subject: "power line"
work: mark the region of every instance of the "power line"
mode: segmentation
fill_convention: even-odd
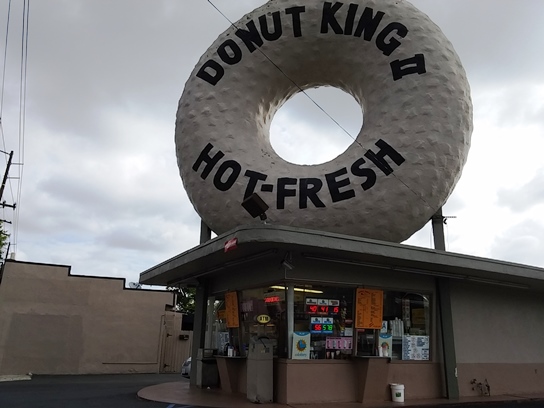
[[[23,0],[22,5],[22,24],[20,41],[19,72],[18,78],[19,90],[17,133],[17,156],[18,158],[17,163],[12,163],[13,153],[13,148],[9,156],[9,160],[7,160],[6,170],[1,188],[0,199],[2,198],[6,184],[9,185],[13,204],[6,204],[6,200],[0,203],[4,214],[6,206],[14,210],[13,223],[5,221],[8,224],[12,224],[12,230],[10,246],[16,248],[17,244],[19,225],[20,208],[19,204],[21,200],[25,149],[26,104],[29,28],[30,0]],[[10,0],[8,4],[5,35],[0,95],[0,129],[2,144],[7,151],[6,135],[3,124],[3,111],[7,76],[8,54],[8,48],[12,39],[10,35],[10,26],[13,19],[11,14],[13,13]],[[18,169],[17,184],[15,194],[11,180],[8,176],[11,164],[17,164]]]
[[[0,89],[0,132],[2,141],[2,145],[5,151],[6,149],[6,143],[3,122],[4,95],[6,78],[7,62],[7,56],[9,40],[9,34],[11,11],[11,0],[9,0],[6,15],[6,24],[3,59],[2,66],[2,73]],[[6,178],[8,174],[13,154],[13,151],[9,156],[9,160],[6,159]],[[1,190],[0,197],[1,198],[5,185],[6,180],[4,179]],[[2,206],[3,219],[5,219],[5,207]],[[8,251],[6,251],[6,258],[11,244],[8,242]],[[7,223],[11,224],[11,222],[2,220],[2,223]],[[10,184],[10,189],[13,198],[13,191]]]
[[[3,64],[1,85],[0,94],[0,127],[2,124],[3,104],[4,100],[5,78],[6,74],[7,60],[7,52],[8,46],[9,30],[11,10],[11,0],[9,0],[8,5],[7,16],[6,31],[5,38],[4,53]],[[2,137],[4,150],[6,150],[3,130],[2,132]]]
[[[20,70],[19,119],[19,131],[18,135],[19,151],[19,164],[18,168],[19,172],[18,176],[19,180],[17,191],[16,201],[19,205],[15,212],[13,234],[13,246],[17,249],[19,226],[21,200],[22,194],[23,176],[25,153],[25,137],[26,115],[26,101],[27,79],[28,53],[29,26],[30,4],[30,0],[24,0],[23,5],[23,18],[22,27],[21,50]]]

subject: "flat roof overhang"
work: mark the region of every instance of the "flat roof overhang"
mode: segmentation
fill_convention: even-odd
[[[527,289],[544,291],[544,269],[536,267],[442,251],[325,232],[282,226],[262,224],[258,225],[241,226],[148,269],[140,274],[140,283],[152,285],[195,285],[199,279],[234,268],[239,265],[268,257],[279,257],[281,252],[290,251],[297,252],[308,259],[339,264],[347,264],[419,275],[427,275]],[[233,238],[237,238],[237,248],[231,251],[225,252],[225,243]]]

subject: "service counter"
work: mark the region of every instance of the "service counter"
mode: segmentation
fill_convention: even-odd
[[[356,366],[357,376],[357,385],[358,393],[357,401],[364,404],[369,402],[384,401],[388,400],[390,394],[388,378],[389,378],[389,370],[391,358],[387,357],[380,357],[366,356],[364,357],[354,357],[354,361]]]
[[[410,398],[441,398],[440,364],[427,361],[419,362],[395,360],[388,357],[378,357],[364,356],[347,359],[326,359],[292,360],[279,358],[274,360],[275,401],[284,404],[296,404],[326,402],[360,402],[364,405],[386,401],[391,401],[390,383],[400,383],[405,384],[410,393]]]
[[[234,356],[236,357],[216,356],[217,365],[221,389],[226,392],[233,393],[238,393],[247,394],[247,361],[246,357]]]

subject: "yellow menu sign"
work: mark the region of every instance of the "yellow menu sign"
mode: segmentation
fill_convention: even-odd
[[[355,328],[360,329],[379,329],[382,327],[383,313],[383,291],[358,288],[356,296],[356,311]]]
[[[226,316],[226,320],[227,320],[226,324],[228,328],[235,328],[239,327],[239,314],[238,307],[237,292],[228,292],[225,294]]]

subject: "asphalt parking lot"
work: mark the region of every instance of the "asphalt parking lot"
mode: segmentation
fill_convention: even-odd
[[[158,384],[190,380],[178,374],[131,374],[129,375],[84,375],[62,376],[35,376],[30,380],[0,382],[0,408],[59,408],[63,407],[90,408],[204,408],[197,405],[189,405],[150,401],[141,399],[137,396],[137,392],[146,387]],[[445,401],[439,404],[425,403],[421,408],[515,408],[544,407],[544,399],[541,395],[539,398],[522,397],[508,401],[487,401],[483,400],[473,403],[458,403]],[[390,406],[399,406],[412,407],[416,406],[408,402]],[[310,407],[320,406],[315,404]],[[340,408],[344,404],[338,404]]]
[[[137,393],[140,389],[152,385],[176,381],[190,381],[179,374],[133,374],[129,375],[95,375],[61,376],[35,376],[30,380],[0,382],[0,408],[53,408],[66,407],[89,408],[107,407],[124,408],[192,408],[196,406],[168,404],[139,399]]]

